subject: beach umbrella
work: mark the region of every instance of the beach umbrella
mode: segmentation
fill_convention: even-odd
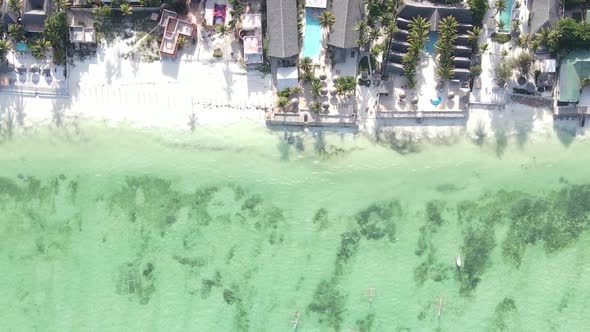
[[[533,93],[534,93],[536,88],[534,84],[532,82],[528,82],[527,84],[526,82],[525,88],[528,92]]]
[[[38,84],[40,80],[40,75],[38,73],[34,73],[31,78],[31,80],[34,84]]]
[[[399,95],[399,99],[402,100],[406,98],[406,95],[404,91],[402,91]]]
[[[455,97],[455,93],[453,91],[449,91],[448,96],[449,99],[453,99]]]
[[[523,85],[527,82],[526,81],[525,77],[521,76],[519,78],[518,76],[517,82],[519,85]]]
[[[329,92],[331,96],[335,96],[337,94],[337,90],[333,88],[334,89],[330,89]]]
[[[323,87],[320,91],[320,93],[324,96],[326,96],[328,93],[328,89],[324,88]]]
[[[298,98],[292,98],[290,102],[292,104],[298,104]]]
[[[327,75],[323,74],[322,73],[319,77],[321,81],[322,79],[322,81],[327,79]]]
[[[419,100],[418,96],[414,96],[411,101],[413,104],[417,104]]]
[[[322,107],[325,109],[328,109],[330,106],[329,102],[325,101],[322,103]]]

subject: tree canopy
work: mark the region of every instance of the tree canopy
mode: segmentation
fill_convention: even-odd
[[[339,95],[343,95],[349,93],[354,92],[356,88],[356,81],[354,77],[350,76],[341,76],[343,77],[339,77],[335,80],[336,90]]]
[[[467,0],[470,10],[472,14],[475,25],[481,26],[484,17],[489,8],[488,1],[486,0]]]
[[[583,22],[578,22],[571,18],[565,18],[567,19],[560,20],[554,30],[548,33],[548,38],[547,45],[552,53],[556,53],[559,51],[567,51],[579,48],[590,48],[590,24]]]

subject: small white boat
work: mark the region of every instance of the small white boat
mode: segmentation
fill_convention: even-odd
[[[296,330],[298,326],[299,322],[300,314],[297,310],[294,315],[294,317],[291,323],[293,324],[293,328]]]
[[[457,255],[456,258],[456,264],[458,268],[460,268],[462,264],[461,258],[460,255]]]

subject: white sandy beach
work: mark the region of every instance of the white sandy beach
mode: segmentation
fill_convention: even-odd
[[[66,123],[68,119],[90,119],[114,125],[123,123],[141,127],[154,127],[186,130],[197,125],[226,125],[242,121],[250,121],[264,126],[266,109],[271,109],[273,97],[270,74],[265,76],[257,71],[247,71],[236,62],[223,60],[217,61],[200,59],[199,48],[181,55],[178,60],[167,60],[150,63],[139,63],[123,57],[130,48],[127,42],[120,42],[114,45],[100,49],[96,57],[77,62],[70,67],[67,80],[70,97],[54,97],[24,96],[17,93],[1,92],[0,97],[0,122],[13,121],[15,127],[31,127],[39,124]],[[580,136],[586,132],[577,126],[577,121],[554,121],[551,111],[518,104],[510,104],[503,110],[471,109],[467,123],[444,120],[426,120],[421,124],[416,124],[415,120],[399,120],[395,126],[383,127],[376,121],[374,112],[366,113],[377,101],[376,91],[364,88],[357,89],[360,131],[372,136],[383,130],[418,139],[444,139],[466,135],[470,137],[519,134],[526,133],[529,137],[552,134],[556,128],[563,128]]]
[[[236,62],[223,60],[213,60],[208,56],[201,58],[200,52],[206,52],[204,48],[190,48],[175,60],[167,59],[150,63],[134,61],[125,57],[131,48],[129,41],[120,41],[113,45],[98,48],[97,57],[91,57],[68,66],[67,82],[69,97],[49,97],[21,96],[17,93],[2,92],[0,104],[3,113],[12,112],[19,115],[23,126],[51,120],[56,113],[62,113],[66,117],[79,117],[112,122],[125,122],[139,126],[151,127],[186,128],[190,119],[194,118],[198,124],[226,124],[246,119],[264,123],[264,110],[272,106],[271,77],[256,71],[247,71]]]

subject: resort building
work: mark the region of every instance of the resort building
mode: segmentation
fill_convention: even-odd
[[[306,0],[306,2],[305,6],[308,8],[315,8],[326,9],[327,5],[327,0]]]
[[[458,36],[454,43],[454,80],[463,81],[469,81],[469,69],[471,65],[471,47],[469,43],[467,32],[473,28],[473,20],[469,10],[460,8],[438,7],[422,7],[406,5],[399,12],[396,22],[398,29],[392,41],[387,60],[388,62],[385,67],[385,73],[401,75],[403,71],[402,59],[408,49],[409,45],[407,41],[410,21],[415,17],[422,17],[428,19],[431,23],[429,35],[429,39],[425,47],[424,51],[433,56],[435,52],[435,46],[438,36],[438,24],[444,17],[453,16],[459,22],[458,29]]]
[[[578,49],[567,54],[561,63],[559,74],[559,79],[557,95],[556,117],[578,117],[582,119],[586,116],[590,116],[590,51],[586,50]]]
[[[299,38],[297,26],[297,12],[296,1],[292,0],[275,0],[266,2],[268,39],[268,56],[279,60],[279,65],[287,63],[294,64],[299,53]]]
[[[23,5],[22,24],[25,31],[32,32],[42,32],[44,28],[44,22],[47,17],[48,8],[48,4],[49,0],[24,0]]]
[[[358,47],[359,32],[355,30],[356,25],[362,18],[362,9],[365,3],[361,0],[342,0],[340,1],[335,1],[332,6],[332,10],[335,16],[336,20],[329,37],[328,44],[332,49],[336,63],[341,63],[346,61],[347,57],[356,58]]]
[[[562,61],[560,66],[559,79],[558,104],[559,105],[579,104],[578,105],[590,106],[590,86],[581,80],[590,77],[590,51],[584,50],[578,50],[569,53]]]
[[[94,27],[70,26],[69,29],[69,39],[71,43],[73,43],[76,49],[80,49],[82,45],[87,46],[96,46],[96,35]]]
[[[277,69],[277,83],[276,87],[278,91],[280,91],[289,88],[294,88],[298,87],[299,82],[298,75],[298,67],[281,67]]]
[[[241,29],[239,33],[240,38],[243,40],[243,55],[245,64],[258,64],[263,63],[263,43],[261,18],[261,14],[243,14],[241,18]]]
[[[177,18],[177,13],[169,10],[163,10],[159,24],[164,29],[162,41],[160,48],[160,53],[175,56],[178,48],[178,40],[180,37],[193,38],[197,27],[192,23],[188,21]]]
[[[530,24],[530,29],[529,31],[532,37],[537,33],[544,28],[549,28],[556,24],[560,17],[560,5],[559,0],[527,0],[527,6],[529,10],[530,16],[529,20]]]
[[[8,5],[8,1],[3,1],[1,10],[2,14],[2,23],[9,25],[22,23],[24,31],[36,33],[42,32],[44,28],[44,22],[47,17],[47,13],[49,8],[49,0],[24,0],[22,3],[22,15],[19,23],[19,14],[10,9]]]

